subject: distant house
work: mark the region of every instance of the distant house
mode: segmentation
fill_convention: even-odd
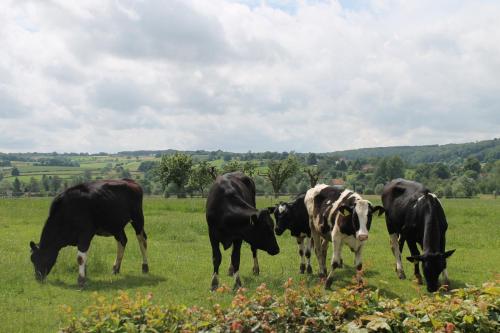
[[[366,164],[362,166],[361,171],[367,173],[373,173],[375,169],[375,167],[371,164]]]
[[[330,181],[330,185],[336,187],[340,188],[344,188],[345,186],[345,181],[341,178],[335,178]]]

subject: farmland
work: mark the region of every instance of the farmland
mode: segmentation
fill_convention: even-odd
[[[126,229],[129,240],[120,275],[114,276],[110,273],[116,250],[115,240],[111,238],[96,237],[91,245],[87,270],[89,278],[87,288],[78,291],[77,282],[76,248],[70,247],[63,249],[53,270],[45,283],[40,284],[35,281],[29,257],[29,240],[38,241],[50,204],[50,198],[0,199],[0,282],[0,317],[2,321],[1,332],[53,332],[63,324],[61,305],[70,305],[76,313],[90,303],[94,292],[107,296],[115,296],[119,291],[153,293],[155,301],[159,303],[210,306],[211,302],[218,302],[226,306],[231,300],[232,294],[218,294],[210,298],[209,286],[212,269],[211,254],[204,215],[204,199],[167,199],[156,197],[145,197],[144,206],[151,272],[148,276],[140,273],[141,257],[131,226]],[[448,249],[458,249],[449,262],[449,272],[453,287],[462,287],[469,283],[478,285],[485,281],[494,279],[499,272],[500,262],[500,231],[498,227],[500,212],[498,201],[489,196],[476,199],[442,199],[450,226],[447,235]],[[386,296],[410,299],[425,293],[425,289],[408,280],[402,281],[397,279],[393,269],[394,264],[383,217],[374,218],[368,243],[364,255],[365,276],[370,287],[377,288]],[[298,257],[295,242],[287,233],[278,239],[282,251],[278,256],[272,257],[260,252],[261,275],[256,277],[251,274],[251,252],[246,244],[242,251],[241,274],[245,288],[253,290],[262,283],[266,283],[272,291],[279,292],[287,279],[302,280],[310,286],[318,282],[317,275],[305,276],[298,274]],[[344,256],[347,267],[337,271],[334,288],[348,284],[355,272],[350,251],[344,248]],[[258,207],[265,207],[276,203],[274,199],[258,197]],[[220,272],[225,272],[229,259],[229,252],[225,251]],[[220,282],[232,286],[233,279],[222,274]],[[412,267],[406,261],[404,265],[408,278],[412,275]],[[379,199],[375,196],[369,198],[374,203],[379,203]],[[316,261],[313,257],[313,270],[317,271]],[[403,255],[409,254],[406,248]]]

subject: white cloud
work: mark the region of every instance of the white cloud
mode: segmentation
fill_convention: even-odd
[[[325,1],[145,1],[119,0],[72,2],[13,1],[0,3],[0,151],[112,151],[139,149],[220,149],[236,151],[265,150],[327,151],[373,146],[461,142],[492,138],[500,135],[500,43],[500,3],[492,1],[411,1],[389,0]]]

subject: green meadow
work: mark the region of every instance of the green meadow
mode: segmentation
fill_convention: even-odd
[[[77,281],[76,247],[63,248],[54,268],[44,284],[36,282],[32,265],[29,258],[29,240],[38,241],[51,202],[49,198],[0,199],[0,332],[54,332],[66,322],[61,306],[68,305],[77,313],[91,302],[96,293],[109,297],[116,296],[120,290],[130,294],[151,292],[156,303],[208,306],[215,302],[227,305],[231,301],[232,293],[210,294],[209,289],[212,271],[211,253],[204,213],[205,200],[146,197],[144,202],[150,271],[147,275],[141,273],[141,256],[132,228],[127,226],[128,243],[120,274],[112,276],[111,271],[116,251],[114,238],[96,237],[91,244],[87,268],[88,282],[84,290],[78,290]],[[497,278],[500,270],[500,199],[488,198],[477,199],[442,199],[449,224],[447,235],[447,249],[458,249],[449,261],[448,270],[453,287],[463,287],[467,284],[479,284]],[[376,217],[373,222],[369,240],[363,255],[366,281],[370,287],[379,289],[386,296],[411,299],[426,293],[425,288],[417,285],[412,280],[413,266],[408,262],[403,263],[408,280],[398,280],[394,271],[394,262],[383,217]],[[310,285],[318,283],[316,258],[312,259],[314,274],[310,276],[298,274],[299,259],[295,240],[287,233],[278,238],[282,253],[273,257],[259,251],[261,274],[253,277],[251,253],[248,244],[243,247],[240,273],[244,286],[251,291],[264,282],[275,292],[282,291],[284,282],[290,277]],[[352,253],[345,247],[343,253],[345,267],[337,271],[333,289],[350,283],[355,272]],[[229,250],[223,253],[221,283],[232,287],[234,281],[226,275],[230,254]],[[258,207],[273,205],[277,200],[269,198],[258,198]],[[372,203],[380,203],[379,199],[373,195]],[[409,255],[406,247],[403,255]]]

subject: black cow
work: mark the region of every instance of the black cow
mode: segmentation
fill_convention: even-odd
[[[445,252],[445,234],[448,226],[442,206],[437,197],[421,184],[416,182],[402,179],[396,179],[385,185],[382,196],[382,201],[386,211],[386,222],[391,241],[392,250],[396,260],[396,270],[400,280],[405,278],[401,260],[401,252],[406,240],[412,256],[406,258],[414,264],[414,272],[419,284],[423,284],[419,269],[419,262],[422,262],[423,270],[427,285],[427,290],[431,292],[436,291],[439,287],[439,274],[442,273],[445,285],[449,286],[449,281],[446,266],[446,258],[452,255],[455,250]],[[421,256],[417,247],[417,243],[421,246],[423,253]]]
[[[275,233],[279,236],[283,234],[286,229],[290,230],[292,236],[296,237],[299,249],[299,254],[301,258],[300,269],[301,275],[305,272],[307,266],[307,273],[312,274],[312,269],[310,261],[311,254],[311,250],[313,246],[311,236],[311,230],[309,224],[309,216],[304,201],[305,193],[297,196],[291,203],[281,202],[275,207],[274,212],[276,223]],[[304,240],[305,242],[305,252],[304,249]]]
[[[326,258],[329,241],[333,242],[333,254],[331,264],[331,270],[325,282],[325,287],[330,288],[333,281],[333,273],[335,269],[342,266],[342,257],[341,253],[342,245],[347,245],[355,254],[355,265],[358,273],[357,277],[361,280],[362,264],[362,251],[368,238],[368,233],[371,225],[372,215],[377,212],[380,216],[385,210],[380,206],[373,206],[368,200],[364,200],[359,194],[349,190],[342,190],[324,184],[320,184],[307,191],[304,201],[308,212],[314,247],[319,264],[320,276],[326,276]]]
[[[221,243],[226,251],[232,244],[231,265],[235,280],[234,289],[241,287],[241,281],[239,276],[240,256],[241,245],[243,240],[251,245],[254,258],[254,273],[258,273],[258,265],[256,253],[257,249],[266,251],[271,255],[279,254],[279,249],[273,229],[274,225],[268,209],[259,211],[255,207],[255,185],[252,179],[240,172],[233,172],[217,177],[209,192],[206,205],[206,217],[209,229],[209,234],[212,250],[214,272],[210,288],[214,291],[218,286],[218,278],[219,268],[222,258],[219,243]]]
[[[145,274],[149,271],[146,253],[147,244],[142,206],[143,191],[139,184],[129,179],[121,180],[103,180],[81,184],[69,188],[55,197],[50,208],[49,216],[43,228],[39,244],[30,241],[31,253],[31,260],[35,269],[35,275],[38,280],[44,280],[54,265],[61,248],[71,245],[78,248],[77,260],[79,267],[78,284],[82,287],[85,283],[87,254],[91,241],[95,235],[106,236],[114,236],[117,242],[117,255],[113,268],[113,273],[119,273],[127,239],[124,229],[125,225],[130,221],[135,231],[143,258],[142,270]]]

